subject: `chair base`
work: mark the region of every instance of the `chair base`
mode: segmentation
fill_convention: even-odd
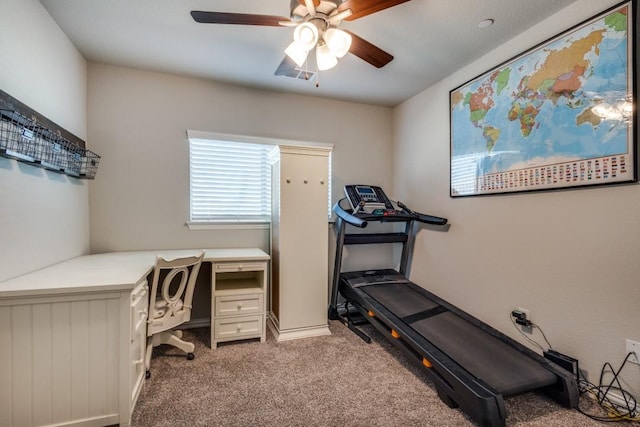
[[[177,348],[185,352],[188,360],[192,360],[196,357],[193,352],[196,346],[193,343],[182,340],[182,330],[169,330],[154,334],[148,338],[145,358],[146,378],[150,378],[150,365],[153,348],[163,344],[167,344]]]

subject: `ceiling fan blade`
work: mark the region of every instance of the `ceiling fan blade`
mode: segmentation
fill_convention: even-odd
[[[347,30],[343,30],[351,35],[352,39],[351,48],[350,46],[349,52],[376,67],[381,68],[393,60],[394,57],[390,54],[351,32]]]
[[[305,5],[307,9],[309,14],[311,17],[315,16],[316,11],[315,9],[315,5],[313,0],[305,0]]]
[[[287,22],[291,19],[285,17],[266,15],[262,15],[235,13],[212,12],[202,11],[190,11],[191,15],[196,22],[200,23],[223,24],[251,25],[268,26],[281,26],[281,22]]]
[[[374,13],[400,4],[410,0],[346,0],[338,6],[338,11],[341,12],[348,9],[351,9],[353,13],[344,20],[351,21]]]
[[[313,4],[316,8],[317,7],[320,5],[321,1],[319,0],[313,0]],[[298,0],[298,1],[301,5],[306,6],[306,0]]]

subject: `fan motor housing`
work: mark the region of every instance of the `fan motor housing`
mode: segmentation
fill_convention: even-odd
[[[291,0],[290,9],[291,7],[291,13],[290,17],[292,21],[300,21],[307,17],[309,13],[305,5],[300,3],[300,1],[296,0]],[[320,13],[328,16],[343,2],[339,0],[321,0],[319,5],[315,7],[316,14]]]

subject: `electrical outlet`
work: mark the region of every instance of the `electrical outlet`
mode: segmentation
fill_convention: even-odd
[[[530,314],[530,310],[525,308],[519,307],[518,306],[517,310],[525,314],[527,320],[531,320]]]
[[[626,342],[626,352],[627,354],[631,352],[634,353],[629,357],[628,361],[632,363],[639,364],[640,364],[640,342],[638,342],[627,339]]]
[[[531,315],[530,310],[525,308],[519,307],[517,307],[514,311],[516,310],[520,312],[524,315],[524,319],[525,319],[530,322],[531,320]],[[526,325],[519,322],[521,321],[516,320],[516,322],[520,324],[521,331],[530,334],[534,333],[533,332],[533,327],[530,325]]]

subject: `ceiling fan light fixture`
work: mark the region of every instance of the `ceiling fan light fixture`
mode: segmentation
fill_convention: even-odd
[[[301,48],[308,51],[312,49],[317,44],[319,37],[318,28],[313,24],[308,22],[304,22],[297,26],[294,32],[294,42],[298,44]]]
[[[351,46],[352,40],[351,35],[344,31],[334,28],[329,28],[324,32],[323,37],[326,44],[331,51],[337,58],[341,58],[348,53]]]
[[[337,65],[338,61],[336,56],[325,42],[316,47],[316,58],[318,69],[324,71],[332,68]]]
[[[304,64],[307,58],[309,51],[305,49],[298,43],[294,40],[285,50],[285,54],[291,59],[300,67]]]

